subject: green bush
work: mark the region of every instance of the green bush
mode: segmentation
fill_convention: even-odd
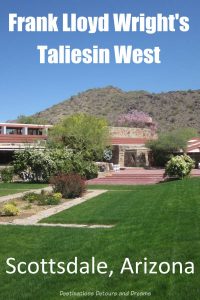
[[[173,177],[181,179],[190,175],[191,171],[194,167],[195,166],[195,162],[187,155],[182,155],[178,156],[171,157],[171,159],[167,162],[165,170],[165,176]]]
[[[26,193],[23,197],[22,199],[29,202],[30,203],[32,203],[38,200],[39,196],[40,195],[33,192],[29,192],[31,193]]]
[[[24,180],[40,182],[48,182],[50,177],[63,173],[67,174],[76,173],[80,174],[83,178],[89,179],[97,177],[98,173],[98,169],[94,162],[85,159],[83,153],[74,153],[70,150],[52,148],[54,149],[47,149],[43,151],[36,149],[28,149],[15,153],[13,165],[15,170],[16,174],[20,175]]]
[[[146,146],[151,149],[152,156],[153,160],[153,165],[155,166],[164,167],[169,160],[171,156],[175,153],[180,152],[180,150],[186,151],[187,147],[187,144],[188,140],[189,140],[195,136],[198,136],[198,133],[196,129],[187,127],[189,128],[182,128],[170,131],[171,132],[160,133],[158,139],[154,140],[151,140],[146,143]]]
[[[98,166],[93,162],[82,159],[84,158],[79,154],[77,154],[73,156],[73,168],[71,173],[73,173],[81,175],[81,177],[87,179],[87,180],[95,178],[98,176]]]
[[[19,214],[19,209],[15,206],[17,205],[13,205],[12,203],[8,203],[4,205],[2,211],[3,215],[10,216],[14,216]]]
[[[62,194],[60,193],[50,193],[43,190],[42,190],[40,194],[37,194],[32,192],[25,195],[24,194],[23,200],[28,201],[30,203],[37,203],[39,205],[56,205],[60,203],[62,196]]]
[[[53,195],[52,195],[55,200],[57,201],[61,201],[62,197],[62,194],[57,192],[58,193],[53,193]]]
[[[3,182],[7,183],[12,182],[14,174],[14,168],[12,167],[7,167],[1,170],[1,178]]]
[[[60,202],[62,198],[62,194],[60,193],[54,193],[52,194],[47,196],[46,200],[46,204],[49,205],[58,205]]]
[[[61,193],[64,199],[65,198],[74,198],[82,196],[86,189],[86,187],[85,182],[79,174],[60,174],[60,175],[52,177],[50,182],[53,186],[54,191],[57,193]]]
[[[38,197],[38,202],[37,200],[38,205],[58,205],[60,202],[62,198],[62,194],[60,193],[45,193],[38,195],[41,197]]]

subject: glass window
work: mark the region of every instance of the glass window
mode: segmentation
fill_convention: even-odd
[[[7,127],[6,130],[6,134],[11,134],[22,135],[22,128],[17,128]]]
[[[28,135],[42,135],[43,133],[42,129],[34,128],[28,128]]]

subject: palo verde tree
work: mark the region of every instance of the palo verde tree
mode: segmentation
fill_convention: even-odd
[[[165,165],[170,158],[172,154],[178,153],[182,152],[185,153],[187,148],[187,144],[188,140],[199,135],[196,129],[192,128],[183,128],[181,129],[177,129],[170,132],[160,134],[157,140],[153,140],[148,142],[146,146],[151,149],[153,156],[154,162],[156,166],[165,166]]]
[[[107,122],[104,118],[97,117],[81,113],[79,113],[67,117],[63,119],[60,123],[56,125],[51,129],[49,137],[50,143],[56,143],[57,146],[61,145],[70,149],[75,153],[79,153],[87,160],[91,160],[96,161],[102,159],[104,151],[109,141],[109,130]]]
[[[18,123],[25,124],[32,124],[43,125],[49,123],[46,120],[38,117],[30,116],[20,115],[19,117],[18,115],[17,121]]]

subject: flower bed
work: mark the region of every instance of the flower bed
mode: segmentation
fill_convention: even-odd
[[[55,193],[45,192],[43,189],[40,194],[32,193],[28,193],[22,198],[17,199],[4,202],[0,203],[0,222],[11,222],[16,219],[26,218],[35,214],[41,211],[49,208],[49,207],[57,205],[66,201],[66,199],[62,199],[62,195],[59,193]]]

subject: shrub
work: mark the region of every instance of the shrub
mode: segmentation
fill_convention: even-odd
[[[60,193],[55,193],[48,195],[46,199],[46,204],[49,205],[58,205],[60,202],[62,198],[62,194]]]
[[[19,175],[20,175],[24,174],[23,179],[25,179],[29,181],[44,182],[48,182],[49,177],[55,172],[56,168],[56,163],[51,157],[48,151],[43,151],[36,149],[25,149],[24,151],[16,152],[15,152],[13,164],[15,172]]]
[[[62,194],[60,193],[42,193],[44,194],[40,194],[38,198],[38,205],[58,205],[60,203],[62,196]]]
[[[195,164],[193,160],[187,155],[180,155],[182,156],[177,156],[171,157],[171,159],[167,162],[164,176],[175,177],[181,179],[182,179],[190,174],[191,170],[194,168]]]
[[[23,200],[27,201],[31,203],[32,203],[38,200],[39,196],[38,194],[31,192],[29,193],[28,193],[23,196]]]
[[[52,197],[53,195],[53,197],[56,201],[60,201],[62,198],[62,194],[57,192],[58,193],[53,193]]]
[[[7,167],[1,170],[1,178],[3,182],[7,183],[12,182],[14,174],[14,168],[12,167]]]
[[[94,162],[85,161],[82,165],[82,170],[79,171],[79,173],[82,177],[87,179],[87,180],[95,178],[98,176],[98,166],[93,163]]]
[[[8,203],[4,205],[2,211],[3,214],[7,216],[14,216],[19,214],[19,209],[15,206],[17,205],[13,205],[12,203]]]
[[[194,136],[198,136],[198,133],[196,129],[190,128],[179,128],[181,129],[172,130],[172,131],[159,134],[159,135],[158,139],[149,141],[146,143],[146,147],[150,148],[151,150],[155,166],[164,167],[168,161],[169,161],[172,154],[176,153],[182,151],[180,150],[186,151],[187,147],[187,143],[189,139],[193,138]]]
[[[28,201],[30,203],[35,203],[35,202],[39,205],[55,205],[59,204],[60,201],[62,197],[62,194],[60,193],[51,193],[47,192],[44,190],[42,190],[40,194],[37,194],[33,192],[28,193],[23,196],[23,200]]]
[[[50,182],[53,186],[54,191],[60,193],[61,193],[64,198],[73,198],[77,197],[82,196],[86,189],[85,182],[79,174],[60,174],[60,175],[52,177]]]
[[[28,204],[23,207],[24,210],[28,210],[32,208],[32,205],[30,204]]]
[[[47,205],[46,201],[47,197],[47,195],[38,195],[37,204],[37,205],[42,206],[43,206]]]
[[[94,162],[84,159],[84,155],[80,152],[75,154],[72,151],[64,149],[57,149],[46,149],[45,151],[41,151],[37,149],[27,149],[23,151],[17,152],[15,154],[13,163],[16,174],[20,175],[25,180],[29,181],[44,182],[48,182],[50,177],[57,175],[60,173],[68,173],[66,174],[77,173],[83,177],[89,179],[97,177],[98,173],[98,169]]]
[[[95,178],[98,176],[98,167],[94,162],[90,161],[84,160],[82,155],[78,153],[78,154],[73,155],[72,160],[73,168],[71,173],[80,174],[80,175],[82,178],[86,178],[87,180]]]

